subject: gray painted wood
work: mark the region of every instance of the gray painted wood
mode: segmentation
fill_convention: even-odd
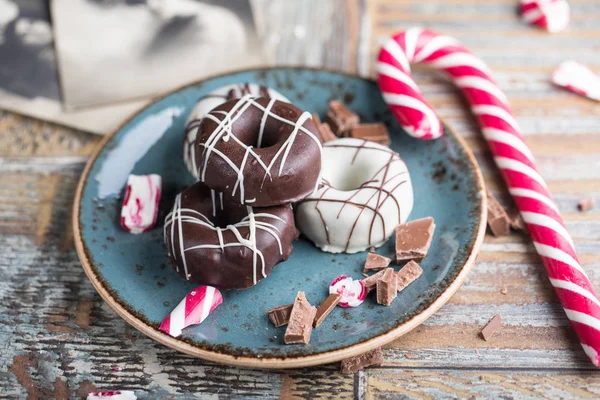
[[[337,364],[292,371],[252,371],[208,363],[172,351],[128,327],[98,296],[86,278],[71,243],[70,212],[73,193],[83,164],[100,138],[0,111],[0,358],[0,398],[81,398],[94,389],[133,389],[143,398],[396,398],[599,398],[599,373],[587,362],[546,278],[528,237],[514,233],[504,238],[487,237],[471,275],[449,303],[417,329],[385,347],[385,365],[347,376],[339,374]],[[575,241],[583,266],[600,289],[600,211],[578,212],[575,205],[582,195],[593,194],[600,200],[600,105],[553,87],[546,80],[554,65],[566,57],[579,59],[600,70],[600,33],[596,21],[600,5],[594,0],[571,0],[574,16],[568,32],[549,36],[517,21],[514,0],[482,2],[432,0],[324,1],[254,0],[263,36],[280,34],[270,51],[278,63],[320,65],[368,74],[378,40],[396,30],[419,23],[458,37],[491,64],[500,85],[506,92]],[[466,138],[482,166],[488,186],[507,204],[511,204],[479,133],[457,92],[442,76],[417,68],[416,77],[425,95],[444,119]],[[505,326],[487,343],[477,335],[483,325],[497,312],[503,316]],[[295,25],[312,26],[299,40]]]

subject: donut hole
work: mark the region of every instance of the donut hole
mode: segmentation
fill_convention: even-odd
[[[331,158],[323,157],[325,165],[323,169],[323,178],[334,188],[340,191],[352,191],[360,188],[369,182],[376,173],[373,167],[373,162],[364,157],[359,157],[355,162],[348,165],[344,168],[340,168],[339,161]]]
[[[247,211],[245,207],[234,204],[227,202],[227,205],[224,210],[220,210],[220,206],[217,201],[217,206],[215,211],[215,215],[212,214],[208,214],[212,222],[215,226],[223,229],[227,228],[227,226],[236,224],[240,222],[243,218],[247,216]]]

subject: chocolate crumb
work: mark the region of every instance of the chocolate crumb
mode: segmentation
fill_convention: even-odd
[[[372,366],[378,366],[383,364],[384,358],[382,349],[380,347],[365,353],[361,355],[348,358],[341,361],[341,373],[346,374],[352,374],[357,372],[367,367]]]
[[[489,341],[489,339],[493,336],[496,331],[500,329],[502,324],[502,320],[501,315],[497,314],[498,315],[495,315],[481,331],[481,335],[485,341]]]
[[[401,270],[397,272],[397,290],[400,291],[407,287],[410,284],[420,277],[423,271],[419,264],[414,261],[409,261]]]
[[[586,211],[593,209],[595,206],[595,198],[590,196],[580,200],[578,203],[578,209],[583,212]]]
[[[523,219],[518,209],[513,208],[508,211],[507,214],[509,218],[509,222],[510,228],[514,230],[515,231],[519,231],[524,233],[528,233],[528,232],[525,221]]]
[[[284,305],[277,307],[271,309],[266,312],[269,318],[275,327],[280,327],[288,324],[290,316],[293,306],[293,304],[287,304],[289,305]]]
[[[389,306],[397,296],[397,276],[395,272],[392,268],[386,268],[382,276],[377,280],[376,287],[376,299],[377,303],[382,305]]]
[[[324,122],[324,123],[321,122],[318,115],[313,113],[312,117],[318,131],[323,142],[327,142],[338,139],[337,138],[337,137],[332,131],[328,123]]]
[[[316,312],[316,308],[310,305],[303,292],[299,291],[293,305],[288,324],[284,337],[284,344],[290,344],[301,343],[305,344],[309,343],[312,330],[312,326]]]
[[[313,323],[313,327],[316,328],[322,323],[329,314],[337,305],[341,298],[341,294],[333,293],[328,296],[319,306],[316,311],[315,317]]]
[[[335,135],[339,137],[347,136],[347,132],[356,125],[358,125],[360,120],[358,115],[354,113],[338,100],[334,100],[329,102],[329,109],[326,115],[326,121]]]
[[[387,267],[390,263],[392,259],[373,253],[368,253],[364,267],[364,272],[371,270],[379,270]]]
[[[415,260],[420,262],[426,255],[431,243],[435,228],[434,220],[430,217],[427,217],[396,226],[396,262],[400,263],[404,261]]]
[[[349,131],[349,136],[353,138],[362,139],[374,142],[383,145],[387,146],[391,143],[388,131],[384,123],[370,123],[368,124],[360,124],[353,127]]]
[[[487,209],[488,213],[487,222],[490,229],[494,236],[498,237],[501,236],[505,236],[509,234],[510,224],[510,219],[503,207],[499,203],[489,190],[487,192]]]

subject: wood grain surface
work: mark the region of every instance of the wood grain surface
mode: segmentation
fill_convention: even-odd
[[[488,236],[470,276],[451,301],[416,330],[385,347],[386,364],[351,375],[340,375],[337,364],[292,371],[254,371],[212,364],[174,352],[131,329],[103,303],[86,278],[73,249],[70,216],[72,197],[82,167],[99,137],[0,111],[0,364],[0,398],[80,398],[95,389],[133,389],[142,398],[380,398],[551,398],[600,398],[600,372],[588,363],[548,282],[528,236],[514,233],[501,239]],[[582,264],[596,286],[600,290],[600,211],[578,212],[576,206],[579,197],[593,194],[600,202],[600,104],[552,87],[547,80],[550,72],[563,59],[577,59],[600,72],[600,3],[595,0],[571,0],[573,19],[567,32],[550,35],[521,23],[516,16],[516,0],[436,0],[420,1],[398,0],[312,0],[303,2],[255,0],[257,20],[277,63],[319,65],[369,74],[379,41],[392,32],[418,24],[459,38],[490,65],[508,97],[544,176],[574,238]],[[438,114],[467,139],[481,165],[488,185],[508,206],[510,202],[475,123],[458,92],[441,75],[417,68],[415,78]],[[483,341],[477,333],[494,314],[501,314],[505,325],[490,341]]]

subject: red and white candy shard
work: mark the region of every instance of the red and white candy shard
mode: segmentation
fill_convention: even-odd
[[[133,391],[125,390],[109,390],[111,391],[93,392],[88,394],[87,400],[136,400],[137,398]]]
[[[121,213],[121,226],[130,233],[137,234],[148,231],[154,227],[156,223],[161,193],[162,180],[160,176],[155,174],[149,175],[129,175]]]
[[[529,24],[538,26],[552,33],[558,32],[564,30],[568,25],[570,21],[570,7],[566,0],[521,0],[520,11],[521,19]]]
[[[551,81],[556,85],[567,89],[573,92],[595,100],[600,101],[600,75],[596,74],[586,66],[576,61],[569,60],[562,62],[552,74]]]
[[[367,292],[363,280],[354,280],[346,275],[340,275],[331,282],[329,289],[329,294],[340,294],[341,298],[338,305],[344,308],[352,308],[357,307],[362,304],[366,297]]]
[[[173,337],[177,337],[181,335],[183,329],[188,326],[202,323],[217,306],[222,303],[223,299],[219,290],[211,286],[200,286],[190,292],[161,323],[159,329]]]

